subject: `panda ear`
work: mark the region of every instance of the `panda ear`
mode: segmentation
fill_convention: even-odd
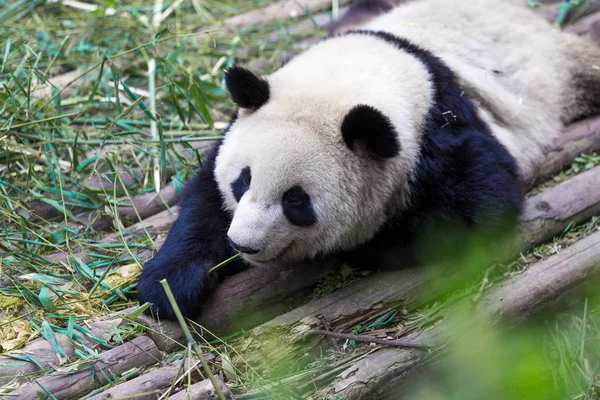
[[[269,83],[264,79],[258,77],[248,70],[241,67],[235,66],[225,71],[225,81],[227,89],[233,102],[241,108],[255,110],[259,108],[269,101],[270,91]]]
[[[390,119],[381,112],[375,108],[367,105],[357,105],[351,109],[345,117],[341,128],[343,138],[346,144],[351,150],[356,152],[361,149],[378,158],[391,158],[396,156],[400,153],[401,147],[397,137],[397,133]]]

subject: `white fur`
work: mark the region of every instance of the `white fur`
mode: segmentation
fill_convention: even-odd
[[[394,207],[401,207],[407,180],[418,157],[421,124],[431,102],[432,90],[427,69],[414,58],[373,37],[355,35],[319,43],[267,78],[271,88],[270,101],[255,113],[242,112],[227,135],[217,159],[216,178],[228,209],[235,214],[228,234],[236,243],[261,250],[260,254],[244,256],[252,263],[278,257],[282,248],[293,243],[286,251],[286,258],[294,259],[316,254],[351,248],[371,238],[386,220],[386,212],[391,213],[389,201],[395,197]],[[341,124],[346,113],[358,104],[367,104],[377,108],[392,120],[398,132],[403,156],[387,161],[379,161],[359,156],[347,147],[341,136]],[[312,227],[294,227],[284,216],[280,208],[283,192],[295,185],[301,185],[311,197],[319,222]],[[229,187],[245,166],[251,166],[252,180],[250,189],[238,205]],[[363,56],[356,58],[356,49],[362,49]],[[257,222],[264,217],[269,223]]]
[[[261,250],[257,255],[243,255],[247,261],[256,264],[291,261],[355,247],[373,237],[388,217],[402,209],[409,196],[406,184],[418,160],[421,127],[432,100],[432,84],[426,67],[415,58],[376,38],[364,35],[351,35],[324,41],[314,46],[268,77],[271,90],[269,102],[255,112],[242,109],[226,137],[217,158],[215,174],[226,207],[234,216],[228,235],[238,244]],[[402,6],[370,22],[365,29],[386,31],[409,40],[439,56],[457,75],[466,92],[479,106],[481,116],[516,159],[523,174],[529,173],[543,157],[543,148],[559,134],[563,121],[572,117],[564,103],[569,101],[568,72],[572,65],[569,46],[580,45],[579,39],[559,33],[528,10],[511,4],[515,0],[421,0]],[[354,105],[373,105],[393,121],[402,148],[399,157],[383,161],[362,157],[348,149],[342,139],[341,126],[344,116]],[[311,197],[319,221],[311,227],[295,227],[284,216],[281,205],[282,194],[294,185],[301,185]],[[229,187],[245,166],[251,167],[252,183],[238,205]]]
[[[478,102],[482,117],[492,128],[495,135],[516,158],[523,176],[528,176],[543,158],[545,146],[549,145],[561,132],[564,122],[578,115],[576,107],[566,107],[573,96],[569,89],[570,72],[583,66],[573,64],[583,61],[580,57],[573,57],[573,53],[584,54],[591,51],[590,45],[574,35],[563,33],[526,8],[521,0],[426,0],[411,2],[373,20],[363,29],[382,30],[404,38],[431,51],[445,62],[455,73],[460,83],[471,98]]]

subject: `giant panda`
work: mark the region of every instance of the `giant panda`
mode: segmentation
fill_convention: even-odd
[[[159,280],[166,278],[184,315],[192,318],[201,311],[204,298],[220,280],[249,266],[285,265],[336,255],[351,263],[383,264],[401,249],[411,249],[413,238],[429,231],[431,223],[456,223],[473,229],[500,224],[519,213],[523,197],[520,182],[534,171],[544,157],[544,148],[558,136],[565,122],[600,112],[600,56],[596,47],[574,36],[558,31],[515,0],[418,0],[399,6],[369,21],[362,29],[325,39],[297,56],[270,75],[261,77],[239,66],[226,70],[225,85],[238,110],[222,140],[214,145],[198,173],[184,190],[179,216],[158,254],[145,265],[138,286],[140,301],[153,303],[152,310],[164,319],[174,316]],[[209,274],[208,269],[239,252],[243,258]]]

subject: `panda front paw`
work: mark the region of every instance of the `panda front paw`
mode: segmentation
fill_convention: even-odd
[[[184,317],[191,318],[196,317],[200,312],[203,298],[208,290],[208,278],[204,268],[196,263],[183,267],[174,268],[171,263],[164,263],[155,258],[146,263],[138,284],[138,297],[140,304],[151,303],[152,314],[164,319],[176,319],[175,314],[160,280],[166,279],[173,294],[176,302]]]

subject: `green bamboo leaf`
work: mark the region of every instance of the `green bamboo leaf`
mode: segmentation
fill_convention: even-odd
[[[151,304],[147,302],[137,307],[133,310],[124,315],[123,317],[127,319],[134,320],[134,321],[148,309],[151,305]]]
[[[38,370],[44,370],[44,368],[38,361],[33,358],[29,356],[26,356],[8,353],[3,353],[2,356],[27,362],[31,363],[35,365],[40,369]]]
[[[45,308],[49,311],[55,311],[58,309],[53,302],[51,296],[49,287],[45,285],[41,287],[38,297],[44,308]]]
[[[102,80],[103,76],[105,62],[107,61],[107,60],[106,52],[103,57],[101,62],[100,67],[96,81],[88,98],[88,103],[92,103],[97,91],[99,85]]]
[[[152,44],[152,46],[155,46],[160,38],[167,32],[169,31],[167,30],[169,29],[165,28],[161,30],[154,36],[154,38]]]
[[[68,218],[75,219],[75,216],[68,210],[64,208],[62,204],[57,201],[53,199],[48,198],[37,192],[33,190],[31,190],[31,194],[33,194],[36,199],[44,202],[50,205],[55,208],[62,213],[62,214],[67,216]]]
[[[186,37],[173,53],[172,53],[165,59],[168,61],[176,62],[179,57],[180,57],[184,50],[188,40]]]
[[[83,171],[86,167],[94,162],[98,159],[98,155],[95,155],[85,160],[78,165],[76,169],[79,172]]]
[[[63,349],[59,344],[53,331],[51,327],[47,321],[42,321],[42,327],[38,326],[32,319],[29,322],[35,330],[39,332],[50,344],[55,353],[58,355],[66,358],[67,356]]]
[[[14,284],[21,295],[31,304],[37,307],[42,307],[42,305],[39,299],[37,294],[36,294],[30,289],[18,280],[13,280]]]
[[[169,88],[170,98],[173,103],[175,107],[179,117],[184,124],[185,124],[186,119],[183,110],[180,105],[178,97],[175,91],[176,86],[174,83],[170,83],[172,84],[169,84]]]
[[[111,64],[111,79],[114,85],[115,95],[115,104],[117,108],[117,111],[120,115],[121,111],[121,107],[119,95],[119,80],[120,82],[119,73],[117,67],[113,64]]]
[[[156,121],[155,117],[146,105],[142,101],[138,101],[139,97],[132,92],[130,88],[126,85],[124,81],[121,81],[121,84],[132,101],[137,102],[138,105],[147,116],[153,120]]]
[[[157,127],[159,137],[160,149],[160,171],[165,171],[166,169],[166,148],[164,138],[164,134],[162,122],[159,118],[158,122]]]
[[[191,95],[195,105],[201,116],[208,125],[213,128],[214,124],[213,120],[210,114],[208,107],[208,102],[206,97],[199,87],[197,86],[196,82],[193,82],[190,88],[190,95]]]
[[[78,325],[79,324],[74,324],[73,326],[75,330],[79,331],[79,332],[98,343],[106,347],[110,347],[109,343],[104,340],[99,338],[84,328]]]
[[[37,273],[29,273],[31,274],[27,274],[20,276],[23,278],[31,281],[48,285],[63,285],[67,282],[64,280],[56,277],[45,275],[44,275]]]

